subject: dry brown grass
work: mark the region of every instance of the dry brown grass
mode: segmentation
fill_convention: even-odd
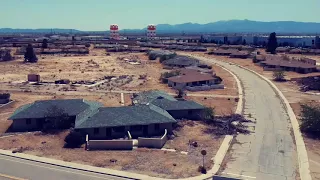
[[[171,152],[141,148],[131,151],[85,151],[83,147],[72,149],[63,148],[64,144],[64,139],[68,132],[66,131],[51,135],[39,133],[35,133],[19,135],[12,137],[3,138],[0,142],[0,149],[12,150],[21,147],[24,149],[23,153],[52,158],[67,161],[114,169],[135,172],[165,178],[180,178],[200,175],[197,171],[198,167],[202,162],[202,156],[199,152],[203,149],[206,149],[208,153],[205,163],[207,168],[210,168],[212,163],[210,159],[215,154],[221,143],[221,138],[217,138],[213,136],[201,133],[205,129],[205,125],[195,122],[193,126],[186,125],[178,133],[179,137],[168,143],[168,147],[174,146],[178,149],[187,150],[183,142],[187,142],[190,138],[198,142],[199,147],[194,149],[189,155],[184,155],[179,152]],[[116,159],[117,163],[110,162],[110,159]]]
[[[192,100],[201,104],[205,106],[214,108],[215,110],[216,115],[228,115],[234,113],[237,105],[237,103],[234,98],[222,98],[204,97],[194,97],[188,96],[187,98],[188,100]]]
[[[119,88],[125,90],[143,90],[156,89],[169,90],[170,88],[163,84],[158,83],[160,75],[163,70],[159,62],[154,63],[147,60],[147,56],[143,53],[133,53],[138,57],[141,62],[141,65],[132,65],[127,63],[123,60],[119,60],[118,57],[131,57],[133,54],[123,53],[112,53],[111,56],[105,56],[105,53],[100,50],[95,49],[88,55],[81,56],[47,55],[43,55],[39,56],[39,62],[34,64],[25,64],[22,57],[17,58],[17,60],[8,62],[2,63],[0,67],[0,80],[3,85],[8,85],[9,82],[21,82],[27,80],[27,75],[31,73],[41,74],[41,81],[50,82],[61,79],[69,79],[72,81],[78,81],[82,80],[89,81],[96,81],[103,78],[105,76],[116,76],[127,75],[133,77],[133,81],[124,85],[120,85]],[[43,85],[44,86],[32,87],[28,87],[32,90],[45,90],[48,92],[54,92],[58,90],[58,88],[54,88]],[[142,80],[138,79],[140,75],[147,75],[147,78]],[[18,88],[25,87],[28,85],[20,85],[14,85]]]
[[[175,149],[178,151],[183,151],[199,154],[202,149],[206,150],[208,154],[208,157],[213,157],[219,148],[222,141],[222,137],[219,137],[213,134],[210,134],[206,133],[207,128],[208,130],[208,125],[202,122],[193,121],[189,120],[186,120],[178,122],[178,127],[174,132],[174,133],[177,137],[176,136],[173,140],[169,140],[166,144],[164,148]],[[198,143],[198,147],[197,148],[191,147],[189,145],[189,141],[192,142],[196,141]]]

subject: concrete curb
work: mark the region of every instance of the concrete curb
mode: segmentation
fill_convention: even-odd
[[[268,79],[262,75],[252,70],[234,63],[228,63],[234,65],[235,65],[252,73],[256,75],[267,82],[274,90],[284,104],[291,122],[296,144],[298,157],[299,171],[301,180],[312,180],[310,173],[309,166],[309,161],[307,152],[300,129],[298,121],[288,101],[283,94],[276,86],[275,84]]]
[[[17,158],[30,161],[51,165],[68,168],[70,169],[79,170],[87,172],[90,172],[104,174],[112,176],[130,179],[147,179],[151,178],[149,176],[133,173],[115,170],[103,168],[95,167],[93,166],[80,164],[74,163],[58,160],[42,157],[20,153],[12,153],[11,151],[3,150],[0,149],[0,154],[5,156]]]
[[[243,110],[243,89],[241,83],[239,79],[234,73],[222,66],[218,64],[215,64],[215,65],[220,67],[228,72],[233,76],[237,83],[238,91],[238,95],[239,99],[235,113],[238,114],[242,114]]]
[[[0,108],[2,108],[6,106],[11,104],[12,103],[16,101],[12,100],[8,102],[8,103],[0,105]]]

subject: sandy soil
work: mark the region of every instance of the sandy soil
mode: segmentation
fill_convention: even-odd
[[[66,131],[56,134],[51,135],[39,133],[35,133],[19,135],[12,137],[3,138],[0,142],[0,148],[3,149],[11,150],[22,147],[24,153],[47,157],[61,160],[103,167],[140,173],[165,178],[181,178],[199,175],[198,168],[202,163],[202,156],[200,152],[204,149],[207,150],[207,158],[205,158],[205,164],[207,168],[210,168],[212,164],[211,159],[217,151],[223,138],[216,137],[210,134],[202,134],[205,129],[205,125],[197,122],[188,121],[188,123],[181,127],[176,131],[177,137],[167,143],[166,147],[171,148],[176,148],[179,152],[171,152],[141,148],[131,151],[85,151],[84,147],[72,149],[63,148],[64,144],[64,139],[68,132]],[[197,141],[199,146],[188,149],[188,140]],[[181,150],[191,152],[187,155],[181,154]],[[117,159],[116,163],[110,162],[110,159]]]
[[[237,103],[234,98],[222,98],[204,97],[189,97],[191,96],[187,97],[188,100],[192,100],[201,104],[205,106],[214,108],[216,116],[217,115],[229,115],[235,112],[237,104]]]
[[[27,75],[33,73],[41,75],[41,81],[47,82],[51,82],[62,79],[68,79],[72,81],[98,81],[102,79],[106,76],[120,76],[124,75],[128,76],[132,76],[132,80],[130,82],[118,85],[117,83],[110,84],[114,86],[125,86],[121,89],[139,90],[150,89],[162,89],[167,90],[170,88],[157,82],[162,71],[164,71],[159,63],[153,63],[147,60],[147,56],[142,53],[134,53],[130,54],[124,53],[111,53],[111,56],[107,56],[100,50],[93,50],[90,55],[82,56],[62,56],[42,55],[38,57],[39,59],[38,63],[33,64],[29,63],[23,63],[22,57],[18,58],[14,61],[6,62],[1,62],[0,71],[0,83],[9,83],[22,82],[27,80]],[[133,58],[138,60],[142,63],[139,65],[132,65],[124,61],[123,58],[133,59]],[[139,79],[140,75],[146,75],[146,79]],[[103,89],[102,84],[100,89]]]

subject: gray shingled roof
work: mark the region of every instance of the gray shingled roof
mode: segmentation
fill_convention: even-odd
[[[201,109],[205,109],[205,107],[193,101],[171,101],[164,99],[157,99],[153,101],[150,103],[161,108],[167,111],[178,110],[190,110]]]
[[[134,103],[137,104],[145,104],[149,103],[154,100],[160,98],[166,99],[172,101],[177,101],[174,97],[170,95],[163,91],[157,90],[153,90],[149,91],[145,91],[138,94],[138,96],[133,99]]]
[[[150,105],[127,106],[125,107],[107,107],[99,108],[99,111],[93,114],[91,117],[85,118],[85,120],[78,120],[82,123],[76,123],[75,128],[78,129],[88,128],[109,127],[127,126],[140,125],[157,124],[166,123],[175,123],[176,121],[169,113],[162,109],[156,106],[150,104]]]
[[[49,109],[55,106],[60,109],[61,109],[69,116],[75,116],[79,114],[89,108],[95,104],[94,102],[88,101],[81,99],[61,99],[57,100],[46,100],[36,101],[33,103],[25,105],[16,110],[9,118],[11,120],[19,119],[34,118],[44,118],[46,115]],[[98,103],[97,105],[96,103],[97,108],[102,106],[102,104]]]

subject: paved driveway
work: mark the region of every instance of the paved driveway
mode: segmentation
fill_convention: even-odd
[[[227,175],[231,177],[236,177],[246,179],[269,180],[267,179],[280,180],[287,180],[295,179],[298,169],[295,146],[291,132],[291,124],[289,118],[286,113],[285,109],[280,100],[268,83],[262,80],[257,76],[250,72],[240,68],[237,66],[227,63],[205,58],[199,58],[208,62],[213,62],[223,66],[236,74],[241,81],[244,87],[244,114],[252,117],[252,119],[257,121],[251,125],[250,129],[254,132],[249,135],[238,135],[235,139],[236,143],[233,144],[230,152],[232,157],[227,164],[226,168],[222,173],[222,175]]]

